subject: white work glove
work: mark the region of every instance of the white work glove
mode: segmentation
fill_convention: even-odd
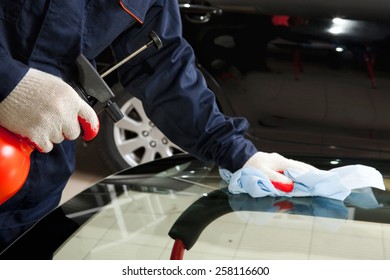
[[[299,161],[288,159],[276,153],[257,152],[244,164],[244,168],[247,167],[251,167],[256,169],[260,171],[269,178],[274,187],[282,191],[287,192],[292,192],[294,184],[292,180],[284,175],[283,174],[286,169],[296,170],[303,171],[307,171],[315,169],[315,167],[305,163]]]
[[[51,151],[53,147],[53,143],[61,143],[64,139],[72,140],[76,139],[81,133],[80,124],[83,131],[83,139],[88,141],[94,138],[97,134],[99,130],[99,121],[97,116],[93,109],[84,101],[80,98],[74,89],[60,78],[50,74],[31,68],[9,95],[0,103],[0,125],[17,135],[31,144],[41,152],[47,152]]]

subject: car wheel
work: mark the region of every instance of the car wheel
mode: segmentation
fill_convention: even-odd
[[[101,127],[99,134],[95,141],[100,142],[97,146],[101,157],[111,171],[116,172],[129,167],[133,167],[156,159],[168,157],[177,154],[185,152],[168,139],[151,121],[146,115],[140,100],[133,96],[122,87],[114,85],[113,90],[116,96],[116,102],[124,115],[123,119],[116,123],[113,122],[107,114],[103,113],[100,115]]]

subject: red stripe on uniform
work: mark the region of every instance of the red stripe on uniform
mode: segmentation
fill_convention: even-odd
[[[141,20],[136,16],[129,10],[126,8],[122,1],[119,2],[122,8],[129,14],[136,19],[139,23],[143,24],[143,21]]]

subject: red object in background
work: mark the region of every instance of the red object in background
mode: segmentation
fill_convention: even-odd
[[[23,185],[28,175],[30,167],[30,155],[33,150],[33,148],[15,135],[0,126],[0,205],[2,204],[16,194]]]
[[[273,15],[271,19],[273,25],[276,26],[282,26],[289,27],[307,25],[309,22],[309,20],[305,18],[301,17],[296,17],[284,15]]]
[[[284,26],[289,27],[289,22],[290,16],[282,15],[274,15],[271,20],[273,25],[276,26]]]

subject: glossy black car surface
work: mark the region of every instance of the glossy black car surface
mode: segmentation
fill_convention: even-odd
[[[360,9],[357,5],[340,4],[338,8],[334,5],[318,1],[309,1],[297,3],[285,1],[240,1],[209,1],[215,5],[221,4],[222,16],[215,15],[202,24],[195,24],[188,15],[183,17],[185,37],[189,40],[196,51],[200,64],[209,71],[219,84],[220,90],[218,99],[223,111],[227,114],[246,117],[251,124],[250,135],[260,150],[277,151],[292,156],[315,155],[338,159],[346,158],[389,159],[389,115],[388,105],[390,100],[389,89],[389,23],[379,15],[376,19],[373,14]],[[314,13],[313,4],[319,8]]]
[[[180,0],[183,25],[183,35],[192,45],[198,59],[198,66],[204,74],[209,86],[213,90],[222,111],[229,116],[242,116],[247,118],[251,125],[248,136],[261,151],[277,151],[286,156],[310,161],[311,156],[336,163],[368,162],[384,169],[390,157],[390,111],[388,107],[390,100],[389,67],[390,63],[389,42],[390,28],[389,4],[382,1],[377,6],[372,3],[348,1],[340,3],[325,1],[300,1],[296,3],[288,1],[232,1],[222,0],[196,1]],[[171,156],[183,151],[163,135],[150,121],[144,113],[141,104],[127,92],[114,86],[118,96],[118,102],[128,121],[115,125],[104,119],[97,146],[100,154],[111,170],[116,171],[155,159]]]
[[[0,243],[0,258],[9,259],[170,259],[175,239],[182,241],[185,247],[184,259],[390,259],[390,196],[388,191],[368,188],[354,191],[343,201],[320,197],[273,197],[253,198],[246,194],[234,195],[229,192],[226,183],[222,181],[214,164],[201,162],[188,155],[177,155],[131,168],[90,187],[50,213],[40,213],[42,220],[22,225],[37,207],[32,207],[25,217],[18,211],[10,211],[7,216],[13,222],[1,228]],[[3,207],[1,214],[3,219],[7,213]]]

